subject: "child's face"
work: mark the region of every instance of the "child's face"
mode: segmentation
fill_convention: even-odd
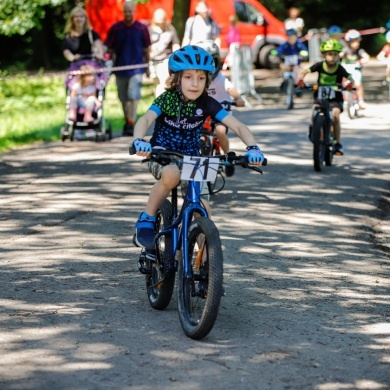
[[[95,80],[95,76],[92,74],[86,74],[84,78],[85,84],[93,84]]]
[[[324,57],[327,64],[330,65],[335,65],[339,60],[339,52],[335,51],[328,51],[324,53]]]
[[[360,46],[360,39],[355,39],[353,40],[348,42],[349,45],[351,49],[358,49]]]
[[[195,70],[186,70],[182,72],[181,82],[181,86],[182,92],[184,96],[187,100],[195,100],[202,95],[205,89],[207,78],[205,71]]]
[[[288,36],[287,40],[290,45],[295,45],[296,41],[297,43],[297,37],[298,39],[297,35],[293,35],[295,34]]]

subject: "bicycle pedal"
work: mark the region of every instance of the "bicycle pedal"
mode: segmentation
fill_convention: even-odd
[[[142,274],[151,274],[151,262],[155,261],[155,255],[149,252],[147,252],[143,250],[140,255],[139,259],[137,263],[137,266],[139,270]]]
[[[151,274],[151,269],[150,271],[149,263],[147,266],[145,262],[139,260],[137,263],[138,270],[143,274]]]

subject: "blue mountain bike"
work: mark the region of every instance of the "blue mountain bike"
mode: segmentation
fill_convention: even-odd
[[[259,167],[249,165],[245,156],[236,156],[232,153],[213,157],[185,156],[179,152],[158,149],[152,151],[151,156],[143,161],[155,161],[163,165],[175,163],[180,167],[182,174],[182,181],[187,187],[181,208],[178,205],[178,186],[172,190],[170,200],[166,199],[160,206],[157,212],[155,230],[156,234],[154,250],[148,251],[142,248],[138,263],[139,271],[146,276],[146,283],[148,299],[152,308],[159,310],[165,309],[171,301],[174,289],[176,272],[177,278],[178,312],[182,327],[187,336],[193,339],[201,339],[208,335],[213,327],[216,320],[223,291],[223,254],[221,241],[217,227],[209,217],[201,198],[202,188],[206,181],[214,180],[218,167],[231,164],[263,173]],[[129,154],[134,154],[135,150],[131,149]],[[268,163],[264,159],[263,166]]]

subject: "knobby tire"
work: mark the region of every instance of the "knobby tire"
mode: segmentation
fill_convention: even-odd
[[[165,235],[160,238],[156,244],[155,252],[156,256],[156,261],[151,262],[151,274],[147,275],[146,280],[146,285],[149,302],[152,308],[159,310],[165,309],[169,304],[173,294],[175,279],[175,272],[172,268],[172,248],[173,244],[171,235]],[[158,232],[170,225],[171,222],[172,208],[170,200],[165,200],[161,205],[156,214],[156,226]]]
[[[333,145],[334,141],[332,133],[330,133],[328,139],[325,144],[325,162],[326,166],[330,166],[332,165],[333,157]]]
[[[322,171],[322,167],[324,160],[324,148],[325,144],[321,138],[321,133],[323,128],[325,124],[325,119],[323,115],[319,114],[314,116],[312,132],[313,152],[314,170],[318,172]]]
[[[358,116],[358,112],[356,108],[356,102],[354,97],[353,92],[347,92],[347,101],[346,99],[347,105],[347,113],[350,119],[353,119]]]
[[[287,80],[286,97],[286,103],[287,109],[292,109],[294,105],[294,81],[290,76]]]
[[[181,324],[184,331],[188,337],[198,340],[207,336],[213,327],[217,317],[222,293],[223,269],[223,257],[222,246],[218,230],[215,225],[210,219],[204,217],[200,217],[191,222],[189,231],[188,240],[189,261],[192,273],[192,278],[188,280],[184,274],[183,259],[179,262],[178,271],[178,284],[177,288],[178,296],[178,310]],[[204,242],[203,256],[199,256],[202,260],[200,265],[196,267],[196,258],[202,246]]]

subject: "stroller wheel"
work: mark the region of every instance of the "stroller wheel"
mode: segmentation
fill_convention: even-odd
[[[69,129],[69,125],[67,123],[66,125],[62,127],[60,131],[61,133],[61,138],[63,142],[71,135],[72,130],[72,128],[70,133]]]
[[[108,140],[110,140],[111,142],[112,138],[112,127],[111,122],[108,126],[107,130],[106,131],[108,135]]]
[[[65,128],[63,126],[61,129],[61,140],[64,142],[66,140],[67,136],[65,134],[65,130],[64,132]]]

